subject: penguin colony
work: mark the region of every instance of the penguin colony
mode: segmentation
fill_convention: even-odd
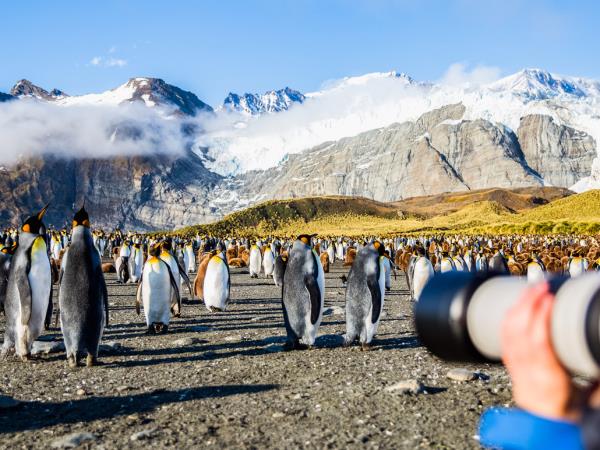
[[[558,237],[514,236],[437,236],[381,238],[371,237],[357,241],[341,237],[325,238],[303,234],[294,239],[270,237],[263,240],[195,236],[187,239],[124,233],[118,230],[109,234],[93,229],[85,206],[75,213],[69,230],[48,230],[43,221],[48,205],[25,220],[20,229],[7,229],[0,237],[0,310],[5,314],[6,326],[2,355],[14,354],[25,361],[30,359],[33,342],[51,325],[54,308],[52,297],[53,286],[58,285],[58,311],[54,314],[61,327],[69,367],[97,365],[98,351],[104,329],[109,322],[109,301],[104,276],[106,272],[115,272],[119,283],[137,283],[136,310],[140,316],[143,311],[148,333],[167,333],[171,318],[180,316],[184,291],[212,312],[226,312],[231,292],[230,267],[248,267],[250,278],[265,277],[281,288],[282,316],[287,338],[285,349],[307,349],[314,346],[323,314],[325,291],[325,274],[336,260],[350,269],[341,279],[346,286],[346,331],[343,342],[348,346],[358,344],[365,350],[369,349],[377,333],[392,275],[397,276],[396,268],[404,271],[412,300],[418,301],[425,285],[437,273],[452,271],[486,272],[491,271],[525,277],[535,283],[553,273],[576,277],[587,271],[600,270],[600,243],[593,237],[566,236]],[[196,271],[193,287],[188,274]],[[102,258],[111,258],[113,262],[102,264]]]

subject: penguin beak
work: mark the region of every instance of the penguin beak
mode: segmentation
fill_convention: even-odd
[[[41,220],[44,216],[49,206],[49,203],[48,203],[39,211],[37,215],[37,219],[41,221]]]

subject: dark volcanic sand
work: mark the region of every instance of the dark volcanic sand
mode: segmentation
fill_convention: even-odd
[[[418,342],[412,324],[412,305],[408,299],[404,275],[399,275],[385,301],[385,312],[373,350],[367,352],[339,347],[345,327],[343,312],[324,316],[315,350],[283,352],[284,333],[279,290],[270,279],[250,279],[246,269],[232,269],[232,299],[228,313],[211,314],[196,302],[185,304],[182,317],[172,321],[168,335],[146,336],[143,318],[134,314],[135,285],[116,285],[114,275],[107,276],[111,307],[110,322],[103,341],[117,341],[122,347],[100,355],[102,366],[72,370],[66,366],[64,353],[46,354],[27,364],[13,358],[0,362],[0,393],[24,401],[15,409],[0,409],[0,448],[48,448],[55,440],[72,433],[90,432],[96,439],[82,444],[82,448],[117,448],[156,447],[192,448],[203,446],[243,448],[477,448],[477,421],[484,408],[496,404],[507,404],[510,400],[509,380],[501,366],[462,366],[483,374],[478,380],[462,383],[446,378],[447,370],[459,366],[434,359]],[[348,270],[336,264],[326,278],[326,307],[344,307],[344,289],[338,276]],[[420,380],[429,392],[416,395],[385,391],[386,387],[407,379]],[[60,340],[60,330],[53,330],[42,338]],[[3,334],[4,320],[2,316],[0,327]],[[188,342],[175,343],[185,337]]]

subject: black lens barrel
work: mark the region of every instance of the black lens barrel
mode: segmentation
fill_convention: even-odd
[[[476,274],[452,271],[434,276],[425,287],[419,300],[415,305],[415,325],[420,341],[435,355],[445,360],[454,361],[477,362],[489,361],[475,347],[469,336],[467,325],[467,311],[472,295],[481,284],[492,276],[492,274]]]

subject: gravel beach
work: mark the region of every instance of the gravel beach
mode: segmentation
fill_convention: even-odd
[[[444,363],[429,354],[416,338],[404,275],[400,272],[385,300],[384,315],[372,351],[343,347],[345,290],[339,277],[348,270],[337,263],[326,277],[326,305],[315,349],[304,351],[283,352],[284,334],[280,291],[269,278],[251,279],[246,269],[232,269],[232,298],[227,313],[210,313],[196,301],[185,301],[181,317],[172,320],[168,334],[147,336],[144,320],[135,314],[135,285],[118,285],[113,274],[106,276],[112,312],[97,367],[68,369],[58,328],[44,334],[36,346],[41,353],[32,362],[24,363],[11,356],[0,364],[0,419],[0,448],[161,448],[229,447],[234,448],[478,448],[477,425],[480,414],[486,407],[511,403],[509,378],[501,366]],[[0,317],[0,332],[4,332],[4,317]]]

